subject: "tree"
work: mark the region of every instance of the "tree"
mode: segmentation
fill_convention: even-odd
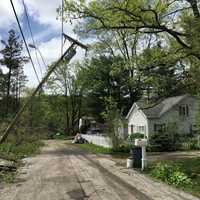
[[[78,80],[76,76],[78,72],[79,68],[78,64],[73,64],[69,65],[66,61],[62,61],[64,62],[57,68],[52,76],[48,82],[48,87],[50,90],[53,96],[54,96],[58,97],[51,100],[55,101],[56,99],[57,103],[55,104],[54,102],[55,109],[60,110],[56,112],[59,114],[58,118],[64,125],[64,130],[66,134],[74,134],[78,127],[78,123],[80,116],[81,118],[82,98],[82,93],[84,88],[82,87],[82,83]]]
[[[164,48],[166,53],[164,66],[173,60],[174,64],[174,68],[177,69],[177,64],[182,67],[182,71],[188,76],[189,80],[184,81],[186,87],[191,88],[192,82],[198,82],[194,73],[189,72],[192,66],[198,67],[200,63],[199,43],[200,39],[199,35],[200,25],[199,17],[200,18],[198,3],[198,0],[183,0],[155,1],[143,0],[131,1],[125,0],[121,1],[109,0],[111,1],[102,0],[98,1],[94,0],[89,2],[80,0],[78,1],[72,0],[65,2],[65,9],[66,19],[71,21],[80,19],[82,23],[78,24],[75,29],[78,34],[85,37],[94,37],[97,41],[96,45],[100,53],[108,53],[114,56],[120,53],[133,69],[138,65],[137,58],[145,49],[153,47],[157,45],[160,46],[160,50]],[[160,56],[152,63],[154,66],[159,62]]]
[[[127,1],[129,0],[118,1],[112,0],[108,1],[104,0],[96,1],[91,1],[89,2],[80,0],[78,1],[73,0],[71,1],[65,1],[65,8],[67,19],[73,20],[74,19],[84,19],[84,23],[78,29],[85,33],[88,32],[96,33],[100,30],[131,30],[135,33],[139,32],[145,34],[164,34],[172,38],[182,47],[186,49],[194,50],[196,45],[191,42],[195,40],[193,39],[189,41],[187,37],[191,38],[191,32],[196,33],[199,26],[199,20],[200,16],[198,6],[198,0],[189,0],[175,1],[171,0],[167,1],[152,1],[146,0],[138,1]],[[192,55],[199,57],[198,52],[194,51]],[[180,23],[176,23],[178,19],[182,19]],[[179,25],[185,28],[183,29],[178,29]]]
[[[112,97],[117,104],[118,109],[125,114],[134,101],[136,101],[140,98],[141,94],[141,84],[139,76],[130,77],[130,72],[128,64],[125,63],[122,57],[117,56],[117,57],[103,55],[101,56],[97,56],[87,60],[81,64],[82,67],[77,78],[82,81],[84,85],[85,90],[83,95],[87,97],[87,107],[91,108],[90,111],[91,114],[99,118],[101,112],[103,112],[105,108],[105,98]]]
[[[5,106],[4,99],[4,98],[6,94],[6,82],[7,78],[6,76],[0,68],[0,111],[1,109],[0,117],[3,118],[5,114],[5,109],[4,104]]]
[[[6,107],[5,111],[7,116],[9,113],[16,112],[19,108],[19,100],[22,87],[23,88],[26,81],[26,77],[23,72],[23,65],[28,61],[27,57],[23,56],[22,57],[22,52],[23,48],[22,41],[19,40],[19,37],[14,30],[10,30],[9,33],[8,40],[7,42],[3,41],[1,41],[4,46],[5,46],[3,50],[0,51],[0,52],[3,56],[4,57],[0,60],[0,64],[6,66],[8,70],[8,72],[5,77],[6,77],[6,97],[5,95],[6,101]]]
[[[179,56],[175,56],[167,49],[161,49],[159,45],[144,49],[142,53],[138,57],[139,72],[141,73],[141,77],[143,84],[143,90],[148,100],[151,100],[151,97],[153,97],[153,100],[181,94],[186,92],[187,69]]]

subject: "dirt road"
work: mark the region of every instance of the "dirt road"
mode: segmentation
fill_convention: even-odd
[[[171,188],[163,184],[157,183],[133,170],[129,170],[115,165],[115,163],[107,158],[99,157],[84,152],[75,145],[67,144],[63,141],[46,141],[46,145],[42,150],[41,154],[35,157],[26,159],[25,162],[25,167],[21,168],[16,183],[9,186],[1,186],[0,191],[0,200],[82,200],[86,199],[95,200],[150,200],[154,199],[171,200],[197,200],[197,198],[185,193]]]

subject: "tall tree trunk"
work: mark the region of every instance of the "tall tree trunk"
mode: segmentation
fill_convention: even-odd
[[[5,113],[6,111],[6,116],[8,116],[9,110],[10,96],[10,92],[11,78],[11,71],[12,73],[11,68],[9,68],[8,78],[7,85],[6,100],[6,109]]]

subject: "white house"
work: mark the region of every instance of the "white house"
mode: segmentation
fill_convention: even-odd
[[[164,131],[169,124],[175,124],[178,133],[187,134],[191,133],[193,126],[195,123],[196,111],[197,106],[197,102],[196,98],[190,95],[186,94],[185,95],[172,97],[167,98],[153,106],[146,105],[141,102],[134,103],[126,117],[128,124],[128,134],[139,132],[140,133],[144,133],[147,137],[152,133]]]

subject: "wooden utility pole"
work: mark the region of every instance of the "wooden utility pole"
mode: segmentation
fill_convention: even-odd
[[[11,130],[14,126],[20,117],[23,112],[28,106],[31,103],[32,99],[36,94],[42,87],[43,85],[47,80],[53,72],[61,62],[64,59],[69,62],[73,57],[76,53],[75,46],[78,45],[80,45],[74,42],[71,45],[65,52],[61,57],[52,67],[48,72],[46,75],[39,84],[32,94],[27,100],[16,115],[5,131],[0,139],[0,144],[4,142],[9,134]]]

